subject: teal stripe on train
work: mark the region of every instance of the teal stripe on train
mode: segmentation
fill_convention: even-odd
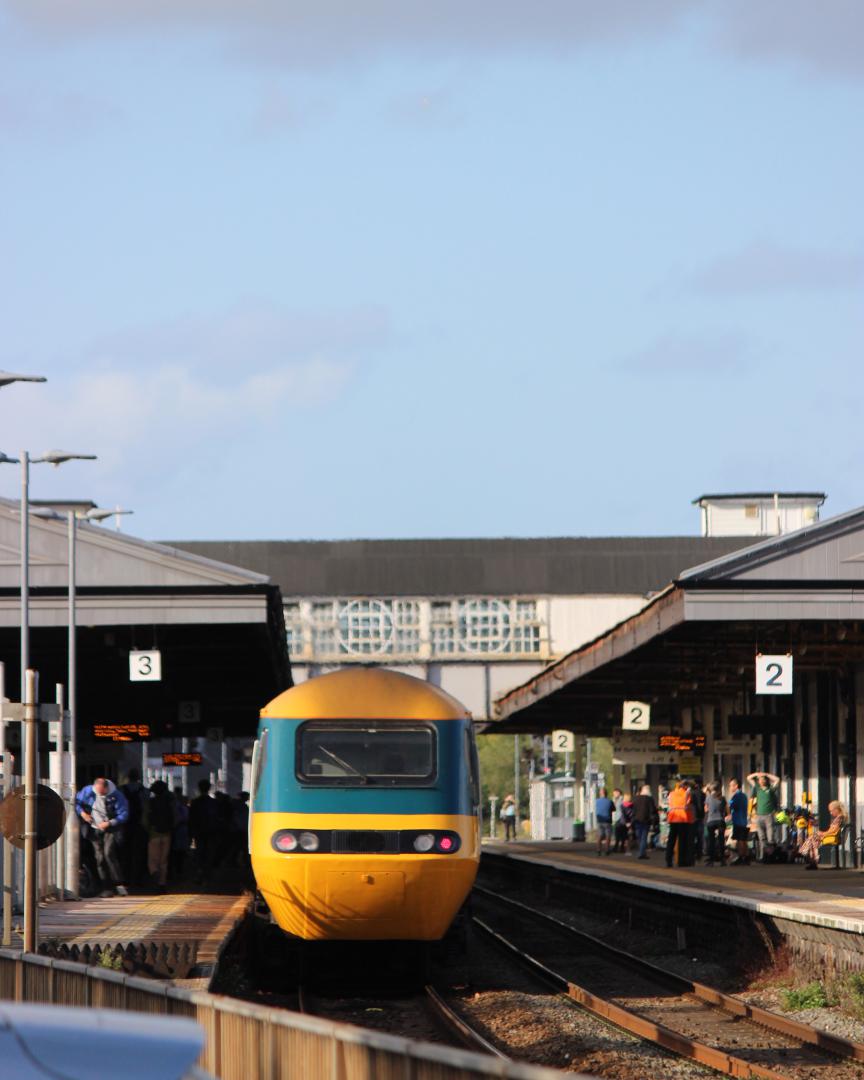
[[[255,812],[430,815],[439,814],[472,814],[466,733],[471,721],[450,720],[432,723],[437,733],[438,757],[438,775],[435,784],[421,788],[363,786],[358,788],[326,787],[309,787],[300,783],[295,774],[295,744],[297,728],[305,721],[268,718],[259,724],[259,737],[268,728],[266,759],[263,763],[254,804]]]

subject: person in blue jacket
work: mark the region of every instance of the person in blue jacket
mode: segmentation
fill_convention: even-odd
[[[76,794],[76,812],[81,822],[81,835],[84,842],[89,843],[102,886],[101,896],[107,897],[115,894],[125,896],[128,892],[124,884],[118,849],[122,838],[123,827],[129,816],[128,803],[123,793],[107,778],[99,777]]]

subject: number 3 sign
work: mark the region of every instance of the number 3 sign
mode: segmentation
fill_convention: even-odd
[[[129,675],[130,681],[161,681],[161,653],[157,650],[142,651],[134,650],[129,652]]]
[[[793,658],[791,654],[770,655],[757,654],[755,664],[755,694],[793,694]]]

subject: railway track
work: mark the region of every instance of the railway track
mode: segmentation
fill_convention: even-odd
[[[864,1074],[864,1047],[743,1002],[710,987],[684,979],[576,929],[558,919],[478,886],[475,891],[476,906],[484,910],[485,918],[474,917],[475,926],[505,952],[563,996],[622,1029],[724,1075],[769,1080],[859,1080]]]
[[[423,987],[423,993],[397,1003],[390,1001],[379,1006],[375,998],[322,998],[313,994],[304,986],[298,987],[296,996],[297,1010],[302,1013],[326,1016],[331,1019],[341,1019],[367,1026],[375,1026],[376,1014],[380,1014],[383,1028],[393,1034],[394,1010],[399,1014],[399,1033],[409,1031],[413,1037],[423,1037],[426,1028],[432,1028],[442,1036],[446,1042],[476,1052],[506,1060],[510,1058],[488,1040],[461,1015],[452,1008],[436,988],[428,984]]]

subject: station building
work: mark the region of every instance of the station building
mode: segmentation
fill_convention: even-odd
[[[856,854],[864,817],[864,507],[747,546],[679,572],[639,610],[501,696],[490,731],[543,733],[566,728],[584,736],[605,736],[618,742],[633,783],[680,771],[683,755],[659,755],[659,738],[665,733],[684,737],[686,760],[698,757],[697,768],[704,778],[741,776],[760,768],[780,776],[783,805],[799,805],[808,797],[825,828],[831,799],[840,799],[851,811],[850,849]],[[789,681],[782,689],[756,683],[756,661],[758,656],[775,658]],[[623,732],[624,701],[642,702],[650,707],[649,731]]]
[[[281,590],[293,678],[296,682],[349,664],[384,665],[433,682],[465,703],[477,720],[492,719],[494,701],[515,686],[543,672],[548,665],[641,610],[647,601],[687,567],[728,555],[753,542],[755,528],[765,535],[817,519],[824,494],[701,495],[703,536],[512,539],[198,542],[170,541],[172,545],[207,558],[248,568],[265,576]]]

